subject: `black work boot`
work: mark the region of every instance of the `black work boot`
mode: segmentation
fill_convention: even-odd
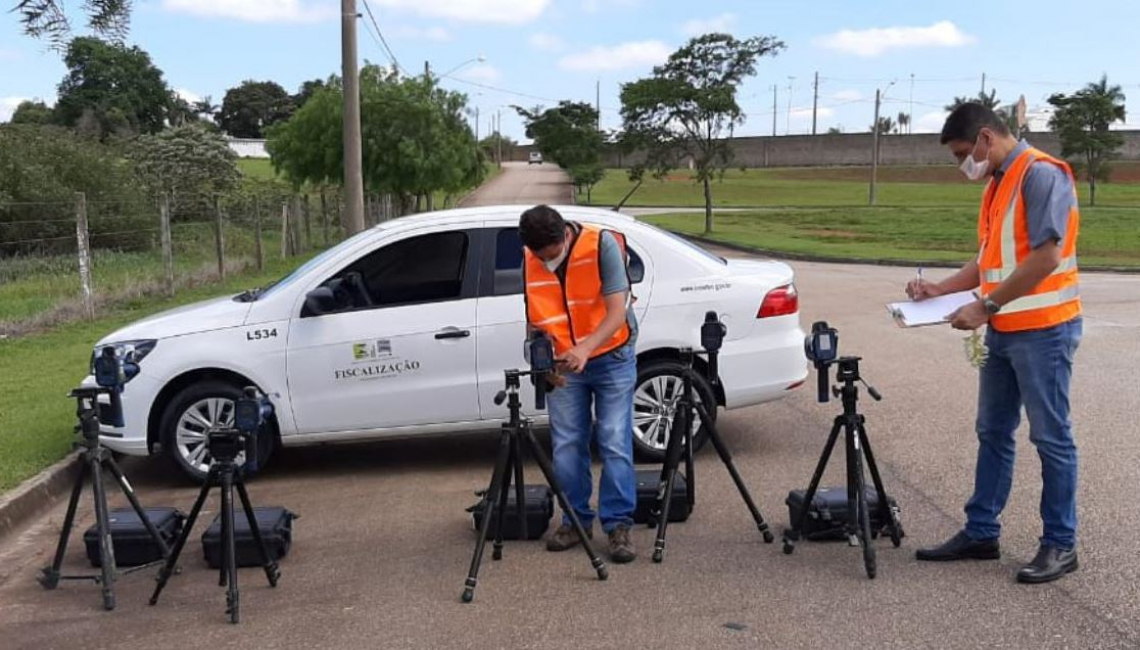
[[[557,528],[546,541],[546,550],[553,552],[559,552],[572,548],[580,543],[580,539],[576,531],[572,525],[565,523]],[[587,538],[592,540],[592,525],[585,527]]]
[[[1060,578],[1078,569],[1078,562],[1076,550],[1064,550],[1048,546],[1041,546],[1034,560],[1020,570],[1017,575],[1017,582],[1035,584],[1050,582]]]
[[[633,543],[630,539],[630,527],[623,524],[618,524],[609,534],[609,545],[611,558],[614,563],[626,563],[631,562],[636,558],[636,554]]]
[[[953,561],[969,559],[981,560],[1000,559],[1000,547],[997,539],[975,541],[968,537],[965,532],[961,531],[948,541],[936,547],[917,549],[915,558],[920,561]]]

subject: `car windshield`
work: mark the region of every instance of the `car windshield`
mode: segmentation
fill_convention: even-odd
[[[639,221],[640,225],[650,228],[672,239],[681,243],[701,256],[718,263],[727,265],[727,261],[722,257],[714,254],[693,242],[672,232],[663,229],[645,221]]]
[[[274,282],[264,289],[256,294],[257,299],[270,295],[288,286],[305,275],[312,269],[316,267],[373,234],[371,229],[366,229],[315,256],[286,276],[279,280]]]

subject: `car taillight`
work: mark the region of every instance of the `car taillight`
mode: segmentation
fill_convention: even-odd
[[[798,294],[793,284],[789,284],[774,289],[766,295],[758,312],[757,318],[765,318],[793,314],[798,311]]]

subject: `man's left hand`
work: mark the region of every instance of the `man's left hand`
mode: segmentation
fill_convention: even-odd
[[[989,321],[989,314],[985,308],[983,302],[979,300],[963,306],[958,309],[949,316],[950,323],[953,328],[961,330],[975,330],[985,324]]]
[[[588,361],[591,351],[584,343],[580,343],[556,358],[556,360],[562,362],[565,368],[570,371],[575,373],[579,373],[583,371]]]

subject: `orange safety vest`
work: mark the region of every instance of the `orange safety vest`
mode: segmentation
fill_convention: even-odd
[[[524,247],[524,276],[527,320],[529,325],[544,332],[552,339],[556,355],[565,353],[581,340],[598,329],[607,313],[603,295],[600,262],[600,240],[603,230],[594,226],[582,225],[570,245],[570,252],[565,262],[566,270],[564,281],[547,269],[542,260]],[[596,358],[626,344],[631,336],[628,321],[623,320],[621,327],[603,344],[592,353],[591,358]],[[626,242],[623,234],[610,230],[619,244],[624,258],[626,254]]]
[[[1074,200],[1064,238],[1060,244],[1062,260],[1055,270],[1027,294],[1004,305],[998,314],[991,317],[990,325],[999,331],[1008,332],[1042,329],[1066,322],[1081,314],[1076,249],[1079,226],[1079,213],[1076,203],[1076,182],[1068,164],[1034,148],[1029,148],[1015,159],[999,183],[990,180],[983,197],[978,224],[980,285],[981,295],[987,296],[1010,276],[1031,250],[1025,202],[1022,192],[1023,183],[1031,165],[1039,163],[1055,165],[1063,169],[1073,182]]]

